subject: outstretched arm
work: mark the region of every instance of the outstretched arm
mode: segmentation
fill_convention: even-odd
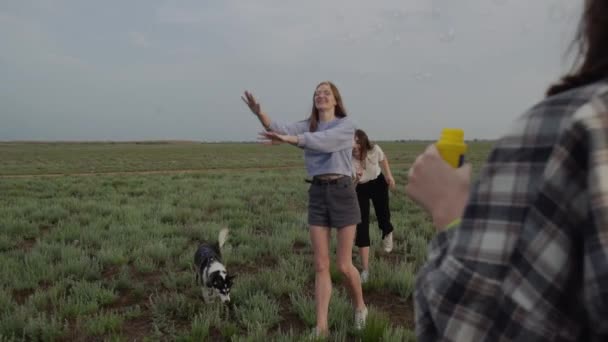
[[[298,137],[289,135],[278,134],[277,132],[269,131],[259,132],[259,138],[263,143],[268,144],[273,144],[288,143],[297,147],[298,143]]]
[[[267,114],[262,111],[259,103],[251,93],[245,90],[244,94],[241,98],[249,108],[254,115],[258,118],[265,130],[270,130],[271,121]]]
[[[272,131],[282,135],[296,135],[308,131],[308,121],[304,120],[289,124],[282,124],[272,120],[270,118],[267,114],[262,111],[260,104],[250,92],[245,91],[243,96],[241,98],[249,108],[251,111],[258,119],[266,131]]]

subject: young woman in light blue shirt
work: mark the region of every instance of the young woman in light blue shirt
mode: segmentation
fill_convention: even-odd
[[[330,265],[329,252],[331,227],[337,228],[337,267],[344,276],[355,311],[355,328],[360,330],[364,327],[367,315],[367,309],[363,299],[361,283],[359,273],[352,263],[352,251],[357,225],[361,219],[357,196],[352,178],[352,151],[355,126],[345,111],[339,91],[332,82],[322,82],[315,89],[311,114],[308,119],[289,124],[281,124],[271,120],[261,109],[260,105],[250,92],[244,92],[243,100],[260,121],[266,130],[259,135],[268,143],[288,143],[303,149],[307,173],[312,179],[309,191],[308,218],[310,236],[314,252],[316,324],[313,334],[319,337],[328,336],[328,311],[332,287],[329,269]]]

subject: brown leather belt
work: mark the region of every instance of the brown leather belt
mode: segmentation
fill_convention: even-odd
[[[316,176],[311,180],[306,179],[305,181],[308,183],[311,183],[316,185],[320,185],[337,184],[346,178],[350,179],[351,177],[343,175],[324,175],[320,176]]]

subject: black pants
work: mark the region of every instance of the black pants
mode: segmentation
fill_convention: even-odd
[[[355,244],[358,247],[366,247],[370,246],[369,229],[370,207],[370,198],[373,204],[379,227],[382,232],[382,239],[394,230],[390,220],[389,197],[388,185],[382,173],[377,178],[365,183],[357,185],[356,190],[361,213],[361,223],[357,225]]]

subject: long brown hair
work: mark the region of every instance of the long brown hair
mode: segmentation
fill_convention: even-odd
[[[560,81],[549,88],[547,92],[548,97],[571,89],[593,83],[608,77],[608,1],[604,0],[586,0],[583,14],[578,25],[577,34],[572,46],[577,46],[577,55],[575,61],[575,67],[578,66],[574,71],[563,77]]]
[[[329,85],[334,97],[336,101],[335,110],[335,116],[341,118],[347,116],[347,113],[343,104],[342,98],[338,89],[331,81],[325,81],[320,83],[316,86],[315,91],[322,85]],[[309,120],[310,121],[309,128],[310,132],[316,131],[318,126],[319,120],[319,112],[315,105],[315,95],[313,92],[313,102],[311,114]]]
[[[355,137],[360,147],[359,152],[359,161],[363,162],[366,159],[368,151],[372,150],[374,146],[374,145],[369,139],[367,135],[364,131],[360,129],[356,129],[355,133]],[[362,163],[363,168],[365,164],[366,163]]]

